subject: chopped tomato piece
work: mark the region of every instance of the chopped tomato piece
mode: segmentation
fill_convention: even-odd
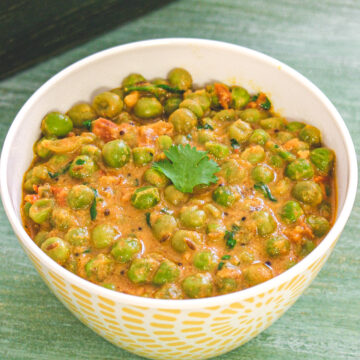
[[[214,85],[214,89],[217,96],[219,100],[219,102],[224,109],[228,109],[232,99],[231,93],[226,85],[219,83],[215,83]]]
[[[30,202],[32,204],[36,202],[40,197],[40,195],[36,194],[29,194],[27,195],[26,195],[24,199],[26,203],[27,202]]]
[[[53,186],[52,185],[51,190],[54,195],[56,202],[61,206],[65,206],[67,201],[67,199],[68,189],[66,188]]]
[[[102,118],[100,118],[92,122],[92,132],[97,136],[106,142],[119,138],[119,129],[118,125],[109,120]]]

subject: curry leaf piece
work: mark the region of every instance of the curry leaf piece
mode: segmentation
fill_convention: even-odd
[[[97,202],[98,193],[96,189],[92,188],[92,189],[94,193],[94,199],[92,204],[90,208],[90,214],[91,220],[95,220],[97,216],[97,210],[96,206]]]
[[[150,217],[151,216],[150,212],[146,212],[145,215],[147,225],[151,228],[152,228]]]
[[[168,177],[173,183],[178,190],[184,193],[192,193],[195,186],[200,185],[209,185],[217,182],[216,172],[220,170],[218,164],[207,156],[207,152],[203,151],[199,151],[195,148],[187,144],[185,146],[181,145],[172,145],[165,153],[168,159],[153,164],[153,168],[159,171]]]
[[[254,188],[257,190],[260,190],[266,198],[273,202],[277,202],[277,199],[273,197],[269,188],[267,185],[261,182],[254,184]]]

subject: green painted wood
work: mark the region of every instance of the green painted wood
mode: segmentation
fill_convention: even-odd
[[[325,92],[338,108],[351,132],[358,155],[360,151],[360,89],[359,85],[360,53],[360,3],[355,0],[330,0],[316,1],[274,0],[270,2],[263,0],[242,1],[230,0],[211,0],[207,1],[186,0],[175,2],[136,19],[80,46],[0,82],[0,138],[1,144],[15,115],[27,98],[45,81],[64,67],[85,56],[108,47],[142,39],[170,36],[184,36],[208,38],[228,41],[262,51],[283,61],[296,69],[309,78]],[[358,238],[360,231],[360,202],[358,196],[352,215],[332,255],[320,274],[300,299],[279,321],[246,345],[218,358],[222,360],[290,360],[317,359],[335,360],[360,359],[360,242]],[[140,358],[115,347],[96,335],[72,316],[49,291],[24,254],[8,223],[2,208],[0,208],[0,228],[1,240],[0,263],[0,359],[27,359],[46,360],[73,359],[116,360],[125,359],[135,360]]]

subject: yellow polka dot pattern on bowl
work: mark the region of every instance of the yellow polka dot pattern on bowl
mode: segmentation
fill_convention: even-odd
[[[296,300],[314,278],[330,253],[331,249],[322,257],[314,261],[302,274],[295,276],[289,281],[277,285],[266,292],[237,302],[195,310],[148,308],[117,303],[110,299],[88,292],[43,266],[37,258],[25,249],[40,275],[62,303],[81,321],[94,331],[115,345],[141,356],[153,359],[179,360],[184,359],[205,359],[225,353],[245,343],[265,329],[281,316]]]

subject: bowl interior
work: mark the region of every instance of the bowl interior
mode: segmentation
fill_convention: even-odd
[[[81,101],[90,101],[94,95],[102,91],[119,86],[123,77],[133,72],[140,72],[147,78],[166,77],[167,72],[174,67],[185,67],[193,75],[194,84],[202,85],[212,80],[222,81],[229,84],[239,84],[251,91],[264,90],[269,96],[276,110],[288,118],[307,122],[316,126],[322,131],[324,143],[335,151],[337,156],[336,168],[338,176],[338,215],[344,205],[349,179],[349,161],[344,138],[341,134],[343,130],[334,118],[334,113],[330,111],[328,101],[316,88],[310,87],[304,78],[283,64],[253,51],[232,45],[214,42],[187,40],[169,40],[144,42],[111,49],[86,59],[61,72],[44,85],[27,103],[18,115],[14,125],[11,130],[10,143],[11,150],[6,160],[7,182],[12,205],[19,219],[20,217],[21,187],[22,178],[33,157],[32,146],[39,136],[41,119],[47,112],[55,110],[65,112],[75,103]]]

